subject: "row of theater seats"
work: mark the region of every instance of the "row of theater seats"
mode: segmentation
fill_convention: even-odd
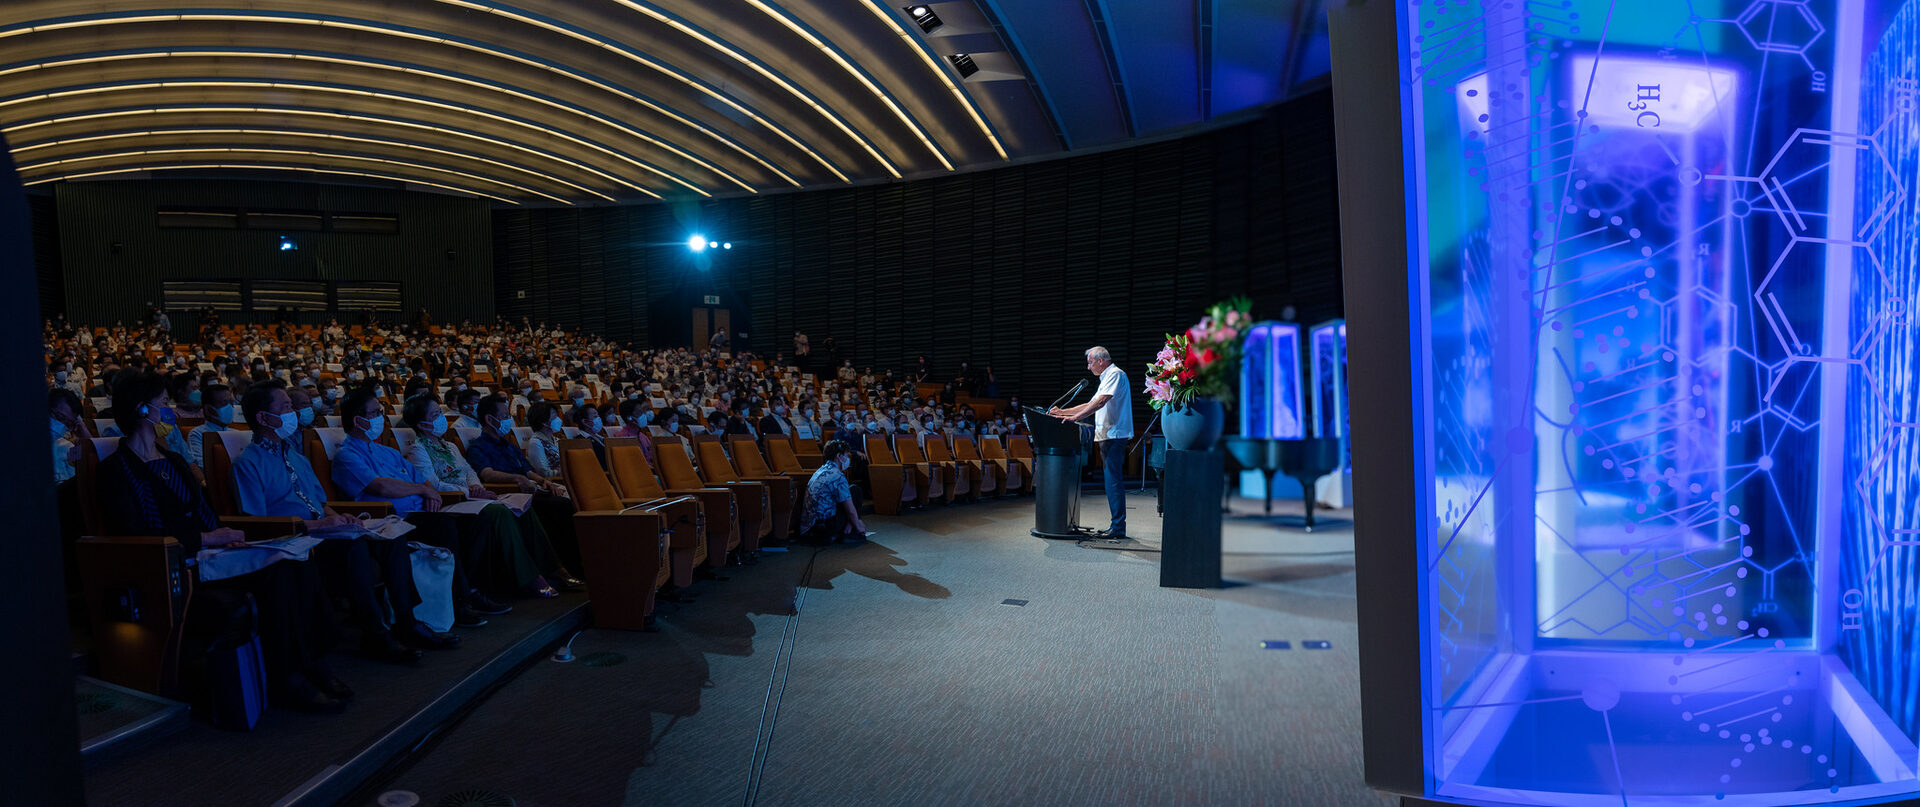
[[[820,445],[812,439],[693,436],[690,445],[672,437],[656,438],[654,467],[635,438],[607,438],[604,467],[589,440],[575,435],[561,441],[561,477],[578,509],[573,518],[596,626],[618,629],[644,629],[662,589],[673,593],[692,584],[697,570],[756,555],[763,544],[785,544],[796,527],[809,476],[820,463]],[[93,624],[100,677],[111,682],[167,696],[175,693],[179,650],[194,578],[179,545],[169,536],[105,536],[95,495],[96,466],[118,448],[119,437],[83,440],[77,480],[86,534],[77,550],[85,601]],[[1025,437],[981,440],[869,436],[865,443],[876,511],[893,515],[905,508],[1031,492],[1032,454]],[[209,500],[221,523],[260,541],[300,533],[304,524],[298,518],[254,517],[242,513],[230,468],[252,439],[251,431],[242,428],[201,434]],[[331,462],[346,435],[342,428],[305,429],[302,447],[336,512],[379,517],[393,512],[389,503],[345,501],[332,483]],[[403,451],[415,436],[410,428],[383,431],[380,442]],[[480,436],[478,429],[456,429],[447,436],[457,451]],[[530,431],[522,427],[510,437],[524,451],[531,449]],[[498,492],[513,492],[513,485],[487,485]],[[461,499],[460,494],[442,494],[448,504]]]

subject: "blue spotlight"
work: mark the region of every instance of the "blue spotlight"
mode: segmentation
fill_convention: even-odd
[[[688,248],[695,252],[700,252],[705,250],[708,246],[708,241],[703,235],[695,234],[688,239],[687,244]]]
[[[730,250],[732,248],[732,244],[729,242],[725,242],[722,244],[722,248]]]
[[[297,250],[298,246],[291,238],[282,236],[279,241],[279,250],[283,252]]]

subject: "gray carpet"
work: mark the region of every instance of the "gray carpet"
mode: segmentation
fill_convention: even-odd
[[[348,631],[349,642],[328,659],[333,671],[357,691],[353,703],[342,714],[318,715],[268,708],[253,732],[221,730],[199,718],[183,731],[89,771],[85,777],[86,800],[92,805],[270,805],[331,765],[349,757],[513,643],[585,601],[585,594],[568,594],[552,600],[514,599],[515,611],[482,628],[456,631],[464,636],[462,648],[428,652],[418,667],[397,667],[349,655],[357,633]]]
[[[1131,496],[1134,551],[1106,551],[1029,537],[1031,499],[873,518],[874,543],[769,555],[757,566],[729,571],[734,580],[700,585],[698,602],[666,608],[658,635],[589,630],[574,647],[582,662],[541,664],[500,690],[382,788],[416,792],[427,806],[456,791],[486,790],[510,796],[522,807],[743,804],[791,805],[1098,804],[1256,804],[1391,805],[1364,786],[1360,763],[1351,531],[1284,531],[1255,516],[1226,519],[1226,589],[1172,590],[1157,588],[1159,527],[1151,496]],[[808,575],[798,618],[786,616],[802,574]],[[595,654],[619,654],[611,665],[588,666]],[[1288,640],[1291,650],[1261,649],[1266,640]],[[1088,496],[1085,512],[1104,511],[1104,501]],[[1235,501],[1236,510],[1252,514],[1259,503]],[[754,784],[757,739],[764,764]],[[1309,640],[1329,641],[1329,649],[1306,649]]]

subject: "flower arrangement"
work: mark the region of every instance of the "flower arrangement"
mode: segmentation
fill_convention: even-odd
[[[1224,401],[1231,397],[1238,372],[1242,341],[1253,323],[1250,313],[1250,301],[1242,295],[1212,306],[1196,325],[1179,334],[1167,334],[1165,345],[1147,369],[1144,392],[1149,396],[1151,406],[1157,410],[1169,408],[1184,409],[1195,397],[1208,397]]]

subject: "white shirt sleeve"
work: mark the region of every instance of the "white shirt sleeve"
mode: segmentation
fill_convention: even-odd
[[[1104,395],[1119,397],[1121,390],[1121,383],[1122,373],[1107,372],[1102,374],[1095,396]]]

